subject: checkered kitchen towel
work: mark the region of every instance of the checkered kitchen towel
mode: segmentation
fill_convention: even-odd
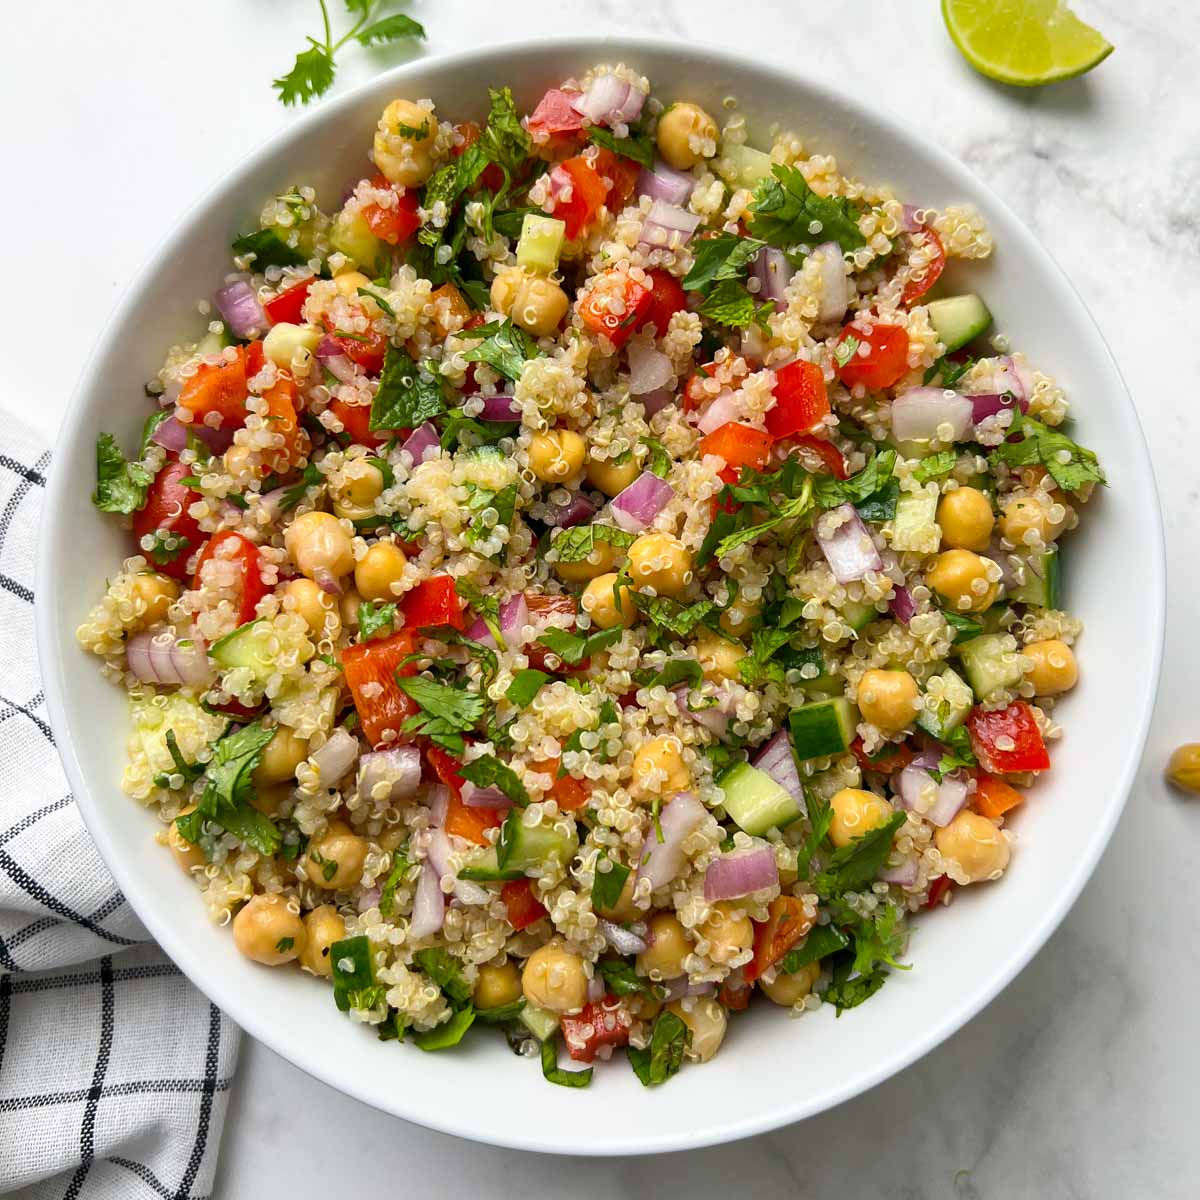
[[[34,551],[49,455],[28,431],[0,413],[0,751],[0,1193],[21,1189],[30,1198],[195,1198],[209,1195],[226,1102],[236,1062],[239,1032],[152,943],[114,883],[82,824],[59,761],[40,683],[33,633]]]

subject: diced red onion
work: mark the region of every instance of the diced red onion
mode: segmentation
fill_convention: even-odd
[[[916,603],[906,585],[897,585],[894,589],[893,595],[889,602],[889,610],[896,619],[906,626],[916,614]]]
[[[151,436],[151,440],[156,444],[172,452],[182,451],[187,445],[189,430],[205,445],[212,454],[222,454],[232,443],[235,430],[231,428],[223,428],[215,429],[201,422],[185,425],[172,415],[157,426]]]
[[[968,389],[969,395],[1007,392],[1013,394],[1022,405],[1022,411],[1026,411],[1033,389],[1033,374],[1023,362],[1019,362],[1012,356],[1003,356],[982,364],[972,372],[973,379]]]
[[[895,884],[905,887],[910,887],[916,883],[919,873],[919,868],[916,859],[910,856],[902,859],[896,864],[886,866],[879,872],[878,877],[883,882]]]
[[[452,851],[448,836],[440,825],[429,830],[425,848],[427,860],[440,878],[450,873],[450,858]]]
[[[448,811],[450,793],[447,786],[439,783],[432,788],[428,801],[428,806],[432,825],[439,827],[444,825]]]
[[[688,685],[683,684],[673,690],[680,713],[687,716],[722,739],[727,735],[730,718],[736,709],[739,694],[731,684],[721,684],[712,694],[701,696],[707,702],[701,707],[693,709],[690,702],[691,690]]]
[[[604,999],[605,991],[605,985],[603,977],[598,974],[588,980],[586,992],[587,1000],[592,1003],[596,1003]]]
[[[711,994],[717,989],[714,982],[691,982],[685,973],[671,980],[664,981],[662,985],[666,993],[664,999],[667,1003],[688,997],[697,997]]]
[[[986,393],[984,394],[972,394],[968,398],[972,406],[972,422],[976,426],[1002,412],[1010,412],[1019,405],[1023,413],[1027,408],[1027,404],[1011,394],[1002,394]]]
[[[198,641],[188,638],[179,638],[169,630],[144,631],[133,636],[126,645],[126,662],[129,670],[142,682],[173,686],[205,687],[212,682],[214,672],[206,651]]]
[[[384,799],[393,800],[407,798],[415,793],[420,783],[422,770],[420,750],[414,746],[402,746],[380,751],[374,751],[361,756],[357,776],[357,789],[360,795],[374,797],[375,788],[385,783],[389,789]]]
[[[521,632],[530,622],[530,615],[527,601],[523,592],[517,592],[502,604],[500,611],[500,625],[502,633],[510,645],[519,644]]]
[[[683,842],[703,825],[708,816],[707,811],[691,793],[677,793],[662,809],[659,822],[664,841],[658,842],[654,825],[648,830],[639,859],[637,879],[649,879],[653,892],[674,881],[684,864]]]
[[[333,731],[327,740],[310,758],[310,764],[318,771],[322,786],[332,787],[352,769],[360,754],[360,745],[357,739],[344,729],[339,727]]]
[[[317,346],[316,356],[323,366],[331,372],[341,383],[353,383],[358,376],[358,368],[354,362],[331,336],[325,335]]]
[[[484,421],[495,422],[515,422],[520,420],[520,412],[516,409],[514,397],[506,395],[483,397],[483,408],[479,418]]]
[[[675,394],[673,386],[667,386],[643,395],[639,397],[644,409],[645,417],[650,418],[675,402]]]
[[[652,248],[668,247],[674,249],[686,244],[702,222],[700,216],[675,205],[656,199],[645,220],[639,238],[640,243]]]
[[[844,584],[862,579],[868,571],[879,571],[884,566],[867,527],[851,504],[843,504],[822,515],[815,524],[816,537],[828,564],[838,582]],[[832,532],[822,532],[832,528]]]
[[[672,168],[660,160],[656,158],[651,169],[643,167],[639,175],[636,186],[637,196],[645,195],[656,201],[660,200],[672,205],[685,205],[690,198],[695,185],[695,179],[690,175]]]
[[[647,942],[635,933],[607,919],[601,918],[598,922],[599,931],[611,948],[623,955],[630,955],[639,954],[645,951],[647,947]]]
[[[719,393],[708,405],[697,421],[697,427],[704,434],[709,434],[728,423],[737,420],[740,414],[736,398],[733,392],[727,389]]]
[[[1001,582],[1006,590],[1011,591],[1021,586],[1025,580],[1018,566],[1013,564],[1014,555],[1012,550],[1003,546],[999,536],[994,536],[982,554],[996,563],[1001,570]]]
[[[851,299],[850,283],[842,250],[837,243],[827,242],[816,247],[813,253],[820,255],[820,275],[822,284],[820,305],[817,319],[819,323],[829,323],[841,321],[845,314]]]
[[[758,299],[772,301],[777,312],[783,312],[786,308],[785,290],[792,277],[793,269],[782,250],[770,246],[761,248],[751,264],[751,275],[760,282]]]
[[[560,529],[570,528],[590,520],[598,510],[598,505],[581,492],[573,493],[570,500],[561,505],[554,505],[554,511],[547,522]]]
[[[969,784],[967,778],[959,772],[954,772],[943,777],[940,783],[935,784],[929,771],[916,760],[893,777],[893,789],[905,809],[915,812],[934,825],[941,827],[948,825],[966,803],[969,792]],[[920,808],[922,794],[929,785],[937,788],[936,798],[927,810]]]
[[[237,281],[218,290],[214,296],[214,302],[221,316],[235,337],[244,340],[252,339],[267,331],[270,323],[254,290],[247,281]]]
[[[611,510],[614,521],[625,532],[638,533],[650,526],[661,511],[674,497],[674,490],[666,481],[649,471],[644,471],[640,476],[618,494],[611,502]]]
[[[768,845],[744,851],[735,851],[719,855],[707,868],[704,883],[704,896],[707,901],[731,900],[777,885],[779,878],[774,850]]]
[[[315,569],[312,578],[323,591],[332,596],[341,596],[342,588],[339,578],[326,569]]]
[[[280,516],[284,495],[288,489],[282,486],[260,495],[255,501],[253,493],[247,493],[249,502],[259,510],[265,513],[268,519],[268,523],[274,522]]]
[[[767,774],[797,801],[802,811],[806,811],[803,786],[796,763],[788,730],[782,727],[764,745],[752,761],[753,766]]]
[[[650,344],[640,341],[630,343],[628,354],[631,374],[629,388],[631,395],[642,396],[656,391],[673,382],[674,374],[670,360],[667,355]],[[660,337],[666,330],[657,330]]]
[[[357,906],[359,913],[364,913],[378,905],[382,894],[382,889],[378,886],[374,886],[363,893],[359,898]]]
[[[635,119],[640,113],[646,97],[644,92],[633,86],[630,82],[610,73],[604,73],[597,76],[583,93],[571,102],[571,107],[596,125],[626,123]]]
[[[498,810],[507,810],[513,806],[513,801],[500,788],[493,786],[479,787],[469,781],[465,781],[462,788],[462,801],[467,807]]]
[[[414,465],[420,465],[430,451],[436,453],[440,448],[440,438],[434,425],[430,422],[426,422],[413,431],[401,446],[401,449],[411,455]]]
[[[962,440],[972,428],[973,406],[971,401],[953,390],[933,387],[920,387],[909,390],[892,401],[891,420],[893,435],[898,441],[931,440],[940,436],[938,430],[946,424],[950,427],[950,437],[941,439],[953,442]]]
[[[431,936],[442,929],[445,913],[445,897],[441,889],[440,876],[428,860],[421,869],[415,892],[412,915],[408,932],[410,939],[417,940]]]

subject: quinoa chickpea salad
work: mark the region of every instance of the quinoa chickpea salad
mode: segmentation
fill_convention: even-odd
[[[172,347],[148,391],[150,414],[135,458],[101,434],[95,503],[130,529],[132,549],[77,634],[127,696],[132,727],[122,787],[164,822],[159,836],[246,957],[329,980],[337,1009],[388,1039],[441,1051],[491,1024],[559,1086],[586,1086],[593,1070],[558,1064],[609,1059],[620,1046],[643,1085],[717,1053],[731,1016],[763,998],[797,1016],[831,1003],[840,1014],[870,998],[903,963],[913,917],[1005,872],[1024,790],[1049,766],[1057,697],[1074,687],[1080,622],[1061,608],[1059,545],[1102,475],[1096,456],[1070,439],[1063,391],[994,331],[984,300],[938,281],[950,260],[987,258],[993,240],[971,207],[915,208],[780,129],[753,146],[734,99],[716,116],[685,100],[665,105],[637,72],[618,64],[554,86],[524,115],[507,88],[492,90],[486,123],[444,121],[428,98],[394,99],[383,111],[361,174],[330,213],[303,184],[266,202],[258,229],[238,239],[199,341]]]

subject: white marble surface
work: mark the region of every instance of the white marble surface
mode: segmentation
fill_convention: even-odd
[[[1098,319],[1132,388],[1154,454],[1166,515],[1172,586],[1163,687],[1142,773],[1112,845],[1072,914],[1027,971],[969,1026],[907,1073],[812,1121],[738,1145],[648,1160],[570,1162],[475,1146],[382,1116],[313,1081],[260,1046],[247,1041],[226,1126],[218,1196],[380,1195],[416,1187],[426,1195],[610,1197],[661,1194],[988,1200],[1001,1197],[1189,1197],[1200,1194],[1200,1142],[1194,1132],[1200,1053],[1193,1035],[1200,960],[1188,917],[1171,911],[1194,896],[1200,808],[1167,791],[1159,772],[1174,743],[1200,737],[1194,687],[1200,665],[1192,622],[1200,579],[1200,475],[1197,471],[1200,276],[1200,13],[1185,0],[1136,5],[1084,0],[1078,4],[1118,49],[1093,77],[1028,94],[992,85],[966,68],[945,37],[935,0],[843,0],[825,5],[753,0],[734,7],[721,0],[509,0],[414,0],[413,11],[430,29],[429,52],[550,33],[642,32],[718,42],[873,96],[966,159],[1051,246]],[[0,357],[0,409],[19,411],[52,438],[77,373],[113,303],[152,245],[202,187],[290,118],[267,88],[320,19],[315,0],[212,0],[190,5],[121,0],[105,5],[16,5],[7,15],[0,102],[5,186],[0,192],[0,226],[7,232],[8,285],[0,295],[6,350]],[[404,51],[346,52],[341,88],[401,59]],[[44,383],[48,363],[62,383]]]

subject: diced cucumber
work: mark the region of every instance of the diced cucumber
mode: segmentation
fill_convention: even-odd
[[[801,761],[838,754],[848,750],[854,738],[858,715],[854,706],[844,696],[831,699],[811,702],[791,712],[789,720],[792,744],[797,757]]]
[[[216,354],[228,346],[233,345],[233,340],[223,322],[219,333],[215,333],[210,330],[200,340],[197,345],[197,353],[205,357]]]
[[[753,188],[762,180],[771,177],[772,161],[769,154],[745,145],[728,145],[721,148],[721,156],[729,161],[733,168],[734,174],[731,181],[736,187]]]
[[[781,828],[796,820],[802,813],[796,799],[767,773],[744,762],[733,766],[720,777],[717,784],[725,791],[724,807],[730,818],[745,832],[753,836],[763,835],[773,827]]]
[[[979,636],[957,646],[966,678],[979,701],[986,702],[998,692],[1015,687],[1022,680],[1023,672],[1014,640],[1011,635],[998,633]]]
[[[559,1019],[556,1013],[526,1003],[517,1017],[539,1041],[545,1041],[556,1033],[559,1028]]]
[[[1061,607],[1061,571],[1058,550],[1051,550],[1031,557],[1025,561],[1025,582],[1018,587],[1009,591],[1008,595],[1011,600],[1043,608],[1057,609]]]
[[[501,870],[499,866],[496,847],[489,847],[473,861],[458,872],[459,879],[477,882],[509,881],[523,878],[523,871],[513,868]]]
[[[973,293],[931,301],[926,305],[930,323],[947,353],[957,350],[984,332],[992,323],[992,315],[980,297]]]
[[[259,683],[265,684],[275,670],[274,653],[270,647],[273,634],[273,624],[265,618],[257,618],[237,628],[214,643],[209,649],[209,654],[223,670],[238,668],[249,668]]]
[[[872,621],[878,619],[881,615],[873,605],[862,602],[848,601],[841,610],[841,614],[846,623],[857,633]]]
[[[384,257],[384,245],[373,233],[365,218],[359,210],[342,209],[334,219],[330,232],[330,243],[333,249],[343,254],[356,265],[371,268]]]
[[[941,697],[936,702],[927,690],[922,699],[922,708],[915,723],[937,740],[942,740],[965,721],[974,704],[974,696],[970,687],[953,669],[946,667],[939,676],[944,685]]]
[[[561,249],[565,234],[565,222],[554,218],[528,212],[524,217],[516,251],[518,265],[526,269],[543,274],[549,274],[557,268]]]
[[[923,494],[917,495],[901,495],[897,502],[895,515],[893,519],[890,543],[893,549],[901,551],[914,551],[922,553],[935,553],[940,547],[940,529],[936,522],[938,496]]]
[[[497,866],[499,871],[516,871],[522,873],[538,869],[553,861],[564,867],[570,861],[578,847],[578,838],[574,833],[564,834],[546,821],[531,827],[523,822],[524,809],[513,807],[503,825],[497,847]]]

